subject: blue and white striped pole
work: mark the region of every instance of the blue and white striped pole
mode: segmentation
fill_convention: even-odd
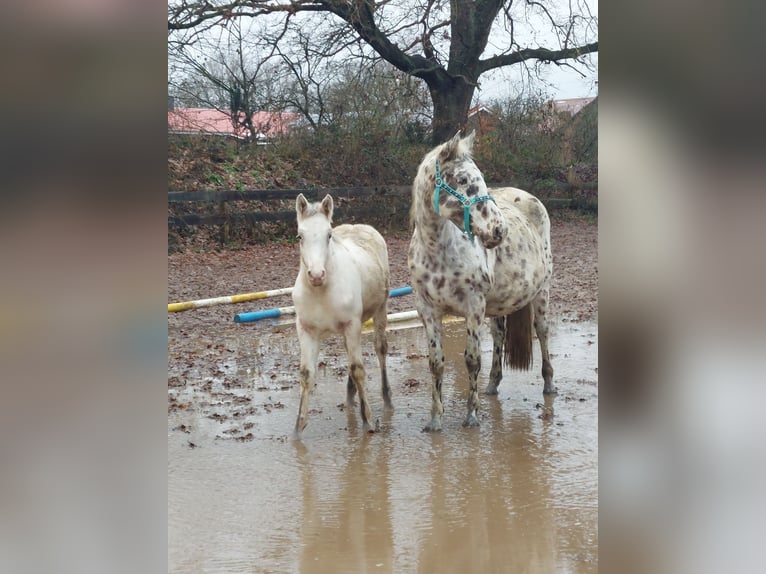
[[[234,323],[247,323],[269,318],[277,318],[283,315],[291,315],[295,313],[295,307],[289,307],[275,308],[266,310],[236,314],[234,317]],[[389,297],[394,297],[406,295],[412,293],[412,286],[405,286],[393,289],[389,293]]]

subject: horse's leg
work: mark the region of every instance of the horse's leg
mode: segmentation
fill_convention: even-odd
[[[553,383],[553,368],[551,364],[548,348],[548,334],[549,330],[547,317],[549,302],[549,288],[545,287],[536,298],[533,305],[534,311],[534,325],[540,346],[542,359],[542,374],[544,381],[543,394],[556,394],[557,390]]]
[[[387,326],[387,312],[386,305],[382,305],[376,312],[373,317],[374,325],[374,339],[375,349],[379,364],[381,375],[381,388],[385,406],[388,410],[393,408],[387,374],[386,362],[387,352],[388,351],[386,330]]]
[[[431,421],[422,429],[426,432],[436,432],[442,430],[441,420],[443,412],[442,393],[442,380],[444,368],[444,357],[442,345],[442,328],[441,317],[434,316],[433,314],[427,314],[418,309],[424,324],[429,344],[429,367],[432,377],[432,400]]]
[[[469,395],[467,403],[467,410],[466,417],[463,422],[463,426],[479,426],[479,421],[477,415],[479,403],[478,392],[478,375],[481,367],[480,330],[481,323],[484,315],[484,305],[469,307],[469,312],[466,313],[466,329],[467,335],[466,339],[465,360],[469,378]]]
[[[363,427],[365,431],[371,431],[372,427],[370,423],[371,413],[365,390],[366,373],[363,365],[361,349],[361,322],[358,320],[351,322],[345,330],[344,335],[349,364],[349,374],[356,388],[359,397],[360,405],[360,410],[363,423]]]
[[[308,398],[311,387],[314,383],[315,373],[319,347],[319,339],[303,330],[298,321],[297,328],[301,351],[300,370],[300,402],[298,415],[295,427],[295,435],[298,439],[307,425],[308,403]]]
[[[502,355],[505,333],[505,317],[501,316],[492,319],[490,323],[493,342],[493,353],[492,364],[489,379],[489,383],[485,391],[487,395],[498,395],[498,387],[502,379]]]
[[[349,375],[347,381],[347,406],[352,407],[354,404],[354,398],[356,394],[356,386],[349,372]]]

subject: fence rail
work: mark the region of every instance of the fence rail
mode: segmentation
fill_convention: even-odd
[[[316,199],[321,194],[329,193],[334,196],[363,197],[374,195],[405,195],[410,193],[411,186],[375,186],[371,187],[312,188],[298,189],[272,189],[239,191],[235,190],[215,191],[172,191],[167,194],[169,203],[208,201],[212,202],[249,200],[258,201],[294,199],[299,193],[303,193],[308,199]]]
[[[295,211],[264,211],[240,213],[228,213],[224,205],[230,201],[253,201],[292,200],[301,192],[310,200],[317,200],[329,193],[334,197],[353,198],[368,198],[376,196],[409,200],[411,186],[376,186],[372,187],[359,187],[249,190],[199,191],[172,191],[168,193],[168,202],[176,204],[187,202],[201,202],[218,203],[220,212],[216,214],[176,214],[168,216],[168,226],[172,228],[203,225],[254,224],[260,222],[289,221],[295,219]],[[597,210],[597,201],[565,198],[541,198],[542,203],[549,209],[578,207],[591,210]],[[334,210],[337,219],[342,220],[345,216],[362,217],[380,216],[386,208],[376,207],[355,207],[349,208],[339,207]],[[489,187],[502,187],[507,185],[495,184]]]

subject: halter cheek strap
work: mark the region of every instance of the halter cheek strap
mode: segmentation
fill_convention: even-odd
[[[441,176],[440,165],[437,159],[435,167],[434,211],[437,215],[440,213],[439,204],[440,191],[443,189],[458,200],[463,205],[464,213],[464,233],[473,241],[473,234],[470,228],[470,207],[474,204],[490,200],[494,203],[496,203],[493,197],[489,195],[480,196],[476,196],[469,198],[459,192],[447,184]]]

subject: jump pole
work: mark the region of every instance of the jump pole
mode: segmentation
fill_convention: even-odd
[[[387,322],[389,323],[400,322],[419,318],[416,310],[411,310],[387,315]],[[373,325],[373,318],[366,320],[362,325],[362,327],[369,327]]]
[[[243,302],[278,296],[292,294],[293,287],[258,292],[219,297],[168,304],[168,312],[178,312],[202,307]]]
[[[290,315],[295,313],[295,307],[287,307],[277,308],[259,311],[235,314],[234,323],[245,323],[252,322],[268,318],[276,318],[285,315]],[[389,297],[394,297],[406,295],[412,293],[412,286],[399,287],[401,288],[392,289],[389,293]]]

